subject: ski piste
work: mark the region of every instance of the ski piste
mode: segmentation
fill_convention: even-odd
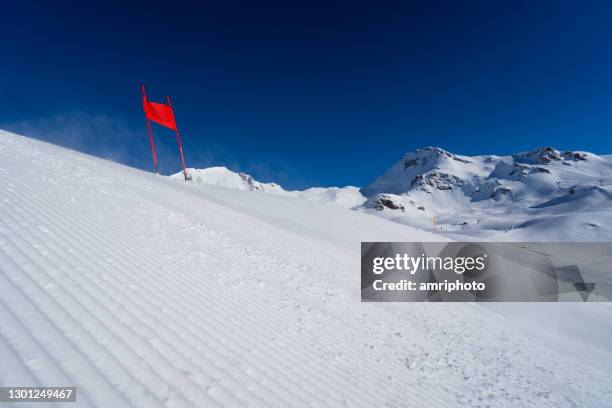
[[[368,304],[359,302],[359,241],[439,241],[449,238],[358,211],[296,197],[178,181],[7,132],[0,132],[0,356],[1,385],[75,385],[79,393],[74,407],[331,406],[392,406],[601,407],[612,399],[611,304],[535,304],[426,303]]]

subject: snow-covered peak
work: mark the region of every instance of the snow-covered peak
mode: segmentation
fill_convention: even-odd
[[[201,169],[188,168],[187,173],[193,183],[198,184],[205,184],[218,186],[241,190],[245,190],[280,193],[285,191],[281,186],[275,183],[262,183],[254,179],[251,175],[241,172],[234,172],[225,167],[221,166]],[[179,172],[171,176],[172,178],[183,179],[183,173]]]
[[[558,161],[562,159],[560,152],[556,149],[549,146],[545,146],[527,152],[523,152],[519,153],[513,155],[514,160],[517,162],[533,164],[548,164],[554,161]]]
[[[462,189],[478,193],[482,183],[499,186],[505,184],[499,180],[511,180],[529,183],[535,179],[542,188],[542,183],[556,186],[562,180],[567,181],[576,175],[603,176],[610,170],[610,160],[592,153],[580,151],[560,151],[553,147],[547,146],[507,156],[462,156],[451,153],[441,148],[428,146],[406,154],[386,172],[361,190],[365,196],[371,198],[379,194],[389,193],[398,195],[407,194],[413,191],[420,190],[430,193],[437,191]],[[503,191],[511,191],[510,187],[506,186]]]
[[[453,160],[462,163],[469,163],[469,159],[465,157],[453,154],[439,147],[428,146],[405,154],[401,161],[402,164],[405,169],[412,168],[431,169],[439,166],[446,161]]]
[[[590,239],[598,240],[603,233],[607,220],[599,215],[612,210],[612,161],[610,156],[602,156],[582,151],[559,150],[549,145],[532,150],[505,156],[459,156],[440,148],[426,147],[406,154],[386,172],[360,191],[368,198],[363,207],[391,220],[422,228],[431,228],[477,235],[488,230],[492,234],[502,231],[504,235],[516,229],[513,236],[529,237],[537,231],[543,231],[533,219],[552,224],[543,234],[553,236],[558,227],[553,222],[572,224],[572,234],[568,230],[554,239],[582,239],[588,235]]]
[[[428,146],[406,154],[386,172],[369,185],[361,189],[361,193],[367,197],[371,197],[381,193],[402,194],[407,192],[414,188],[422,188],[427,189],[431,187],[449,189],[454,185],[462,185],[464,180],[483,174],[483,168],[479,162],[475,163],[474,158],[454,154],[438,147]]]
[[[534,164],[550,164],[554,162],[573,161],[583,161],[587,160],[590,153],[584,152],[567,151],[561,152],[553,147],[545,146],[526,152],[518,153],[512,156],[516,162]]]

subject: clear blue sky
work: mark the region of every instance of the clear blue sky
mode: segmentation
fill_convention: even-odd
[[[155,1],[118,7],[108,2],[96,6],[55,4],[46,6],[14,2],[4,5],[0,21],[0,127],[150,170],[152,165],[138,87],[145,82],[151,100],[163,101],[170,94],[185,144],[187,164],[192,167],[223,165],[250,173],[262,181],[277,181],[291,189],[319,185],[364,185],[394,163],[403,153],[425,145],[437,145],[460,154],[509,153],[546,145],[612,154],[612,3],[603,1],[361,2],[340,2],[202,2],[198,6]],[[166,174],[181,170],[172,133],[155,125],[161,170]]]

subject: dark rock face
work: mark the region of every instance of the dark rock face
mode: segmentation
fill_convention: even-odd
[[[533,173],[542,173],[551,174],[551,171],[546,168],[537,166],[527,165],[516,163],[512,163],[512,171],[507,175],[522,178],[524,178]]]
[[[424,148],[418,149],[414,152],[406,154],[403,160],[404,170],[413,167],[425,166],[429,163],[435,163],[440,158],[449,158],[462,163],[470,163],[470,161],[465,159],[460,158],[442,148],[429,146]]]
[[[419,165],[419,160],[417,159],[405,159],[404,162],[404,169],[406,169],[410,167],[415,167]]]
[[[587,155],[584,153],[568,151],[564,151],[563,155],[566,160],[579,161],[583,161],[587,160]]]
[[[245,183],[251,190],[263,191],[263,189],[261,185],[253,179],[253,177],[245,173],[240,172],[239,175]]]
[[[453,160],[466,164],[471,163],[469,160],[463,159],[456,156],[453,156]]]
[[[423,183],[423,175],[418,175],[412,180],[411,185],[411,186],[420,185],[424,184]]]
[[[511,176],[527,177],[529,173],[529,167],[527,166],[516,163],[512,163],[513,170],[508,174]]]
[[[551,171],[545,168],[541,167],[536,167],[533,169],[537,172],[551,174]]]
[[[494,199],[498,199],[502,196],[504,195],[508,195],[512,191],[510,188],[502,186],[494,190],[490,197],[490,198]]]
[[[405,207],[401,204],[397,203],[390,197],[386,195],[380,195],[376,200],[374,206],[375,210],[381,211],[386,208],[394,210],[398,210],[405,211]]]
[[[530,163],[549,164],[556,161],[563,161],[563,164],[567,164],[566,161],[582,161],[587,160],[587,155],[584,153],[568,151],[561,153],[553,147],[547,146],[546,147],[542,147],[529,152],[516,154],[514,156],[517,161],[529,162]]]
[[[548,164],[554,161],[558,161],[562,159],[562,157],[558,150],[549,146],[545,146],[547,147],[542,147],[529,152],[517,155],[518,157],[527,159],[530,161],[539,163],[544,164]]]
[[[417,175],[412,181],[412,186],[421,186],[422,189],[427,190],[427,186],[440,190],[450,190],[456,187],[460,187],[464,185],[465,181],[460,178],[453,175],[436,171],[432,171],[423,175]]]

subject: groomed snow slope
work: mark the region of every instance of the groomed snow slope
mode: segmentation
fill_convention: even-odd
[[[541,324],[514,316],[512,305],[497,305],[500,310],[473,304],[362,304],[359,300],[359,240],[436,240],[440,237],[366,214],[289,197],[212,187],[189,185],[23,137],[0,131],[0,385],[77,385],[79,407],[348,406],[605,407],[612,401],[612,355],[609,348],[612,309],[606,304],[536,305]],[[564,327],[568,310],[576,321]]]

